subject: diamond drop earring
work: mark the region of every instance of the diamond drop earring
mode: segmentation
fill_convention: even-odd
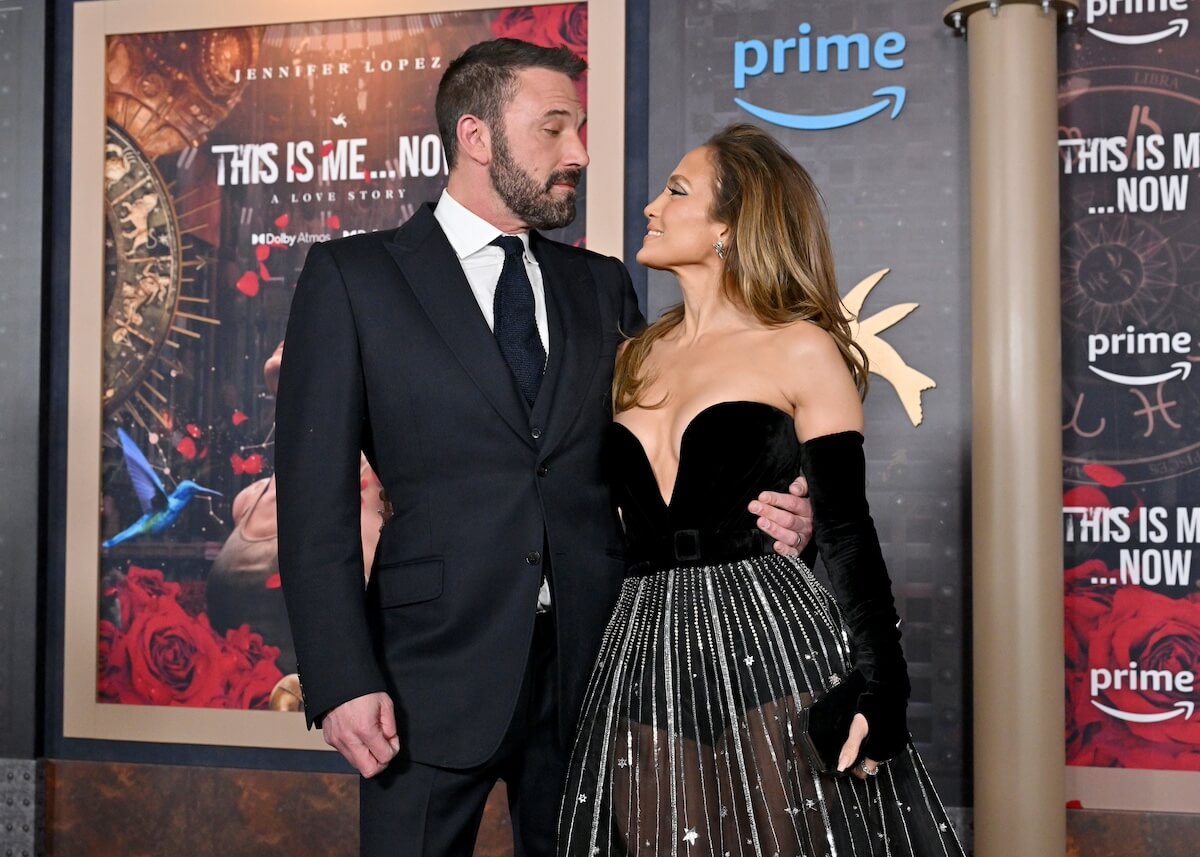
[[[719,259],[725,260],[726,252],[724,244],[722,240],[718,240],[712,245]]]

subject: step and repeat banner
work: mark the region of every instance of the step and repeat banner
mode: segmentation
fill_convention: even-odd
[[[871,391],[866,401],[869,497],[897,594],[913,684],[910,727],[947,805],[969,807],[968,731],[971,718],[966,625],[969,469],[969,294],[966,65],[964,49],[925,1],[780,4],[763,0],[702,4],[674,0],[650,5],[650,146],[648,199],[656,196],[682,155],[728,123],[751,121],[773,134],[811,172],[826,202],[843,302],[858,319],[856,336],[871,358]],[[650,271],[647,285],[651,316],[680,299],[672,276]]]
[[[1200,31],[1200,15],[1193,0],[1084,0],[1078,19],[1060,41],[1059,134],[1062,216],[1064,529],[1067,698],[1066,734],[1069,798],[1086,807],[1196,811],[1200,782],[1200,590],[1200,242]]]

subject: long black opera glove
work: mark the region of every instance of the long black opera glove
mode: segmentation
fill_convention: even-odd
[[[858,698],[857,711],[865,716],[870,730],[861,752],[873,760],[884,761],[900,753],[910,740],[906,724],[906,710],[910,687],[906,665],[900,645],[899,620],[887,572],[865,494],[865,460],[862,434],[849,431],[814,438],[802,445],[801,460],[814,510],[814,538],[850,631],[854,664],[866,681],[866,689]]]

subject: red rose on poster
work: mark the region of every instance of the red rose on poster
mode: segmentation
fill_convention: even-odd
[[[115,624],[107,620],[100,620],[97,652],[97,699],[106,702],[117,702],[127,689],[127,684],[121,681],[125,674],[120,665],[112,664],[112,648],[121,633]]]
[[[205,613],[190,613],[180,602],[182,584],[165,581],[162,571],[133,566],[104,592],[120,602],[120,624],[101,619],[98,629],[97,699],[103,702],[249,709],[267,707],[271,691],[282,675],[275,663],[281,650],[265,644],[261,636],[244,625],[222,637],[213,630]],[[194,595],[195,586],[188,586],[188,595]]]
[[[267,709],[273,687],[283,676],[275,663],[281,649],[265,644],[261,635],[250,630],[248,625],[243,624],[239,628],[227,630],[225,639],[226,645],[236,658],[237,664],[228,695],[233,707],[240,709]]]
[[[177,600],[180,593],[180,587],[178,583],[165,581],[163,574],[160,570],[143,568],[132,564],[126,572],[122,583],[104,593],[109,596],[115,596],[119,602],[121,627],[129,627],[134,614],[147,608],[153,608],[160,599]]]
[[[1121,721],[1136,739],[1128,749],[1135,752],[1142,742],[1161,743],[1171,742],[1186,747],[1200,747],[1200,719],[1196,719],[1196,704],[1200,701],[1194,677],[1200,663],[1200,595],[1193,594],[1183,598],[1170,598],[1140,587],[1126,587],[1115,594],[1110,612],[1100,618],[1088,644],[1087,659],[1088,670],[1136,670],[1140,678],[1135,689],[1131,689],[1127,674],[1119,689],[1114,678],[1111,686],[1100,691],[1098,701],[1113,709],[1134,714],[1160,714],[1179,711],[1178,715],[1162,721],[1147,723]],[[1181,690],[1176,683],[1177,676],[1191,674]],[[1192,703],[1192,709],[1176,707],[1180,703]]]
[[[546,47],[566,47],[586,61],[588,25],[587,4],[577,3],[509,9],[500,13],[492,24],[492,31],[496,36],[523,40]]]
[[[230,663],[205,616],[192,618],[172,599],[161,599],[154,605],[136,613],[130,626],[115,640],[108,661],[127,673],[129,690],[116,700],[125,703],[137,702],[161,705],[206,706],[223,707],[224,674]]]
[[[1109,717],[1091,704],[1090,689],[1090,673],[1087,660],[1089,641],[1109,612],[1116,589],[1115,585],[1091,583],[1093,579],[1108,579],[1116,576],[1116,572],[1111,570],[1100,560],[1092,559],[1064,572],[1064,643],[1066,690],[1066,735],[1068,760],[1082,752],[1090,740],[1089,728],[1106,721]]]

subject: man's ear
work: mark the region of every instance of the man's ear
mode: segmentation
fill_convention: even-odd
[[[492,155],[490,130],[485,122],[477,116],[466,114],[459,118],[456,127],[457,142],[460,157],[465,157],[482,166],[487,166],[490,162]]]

